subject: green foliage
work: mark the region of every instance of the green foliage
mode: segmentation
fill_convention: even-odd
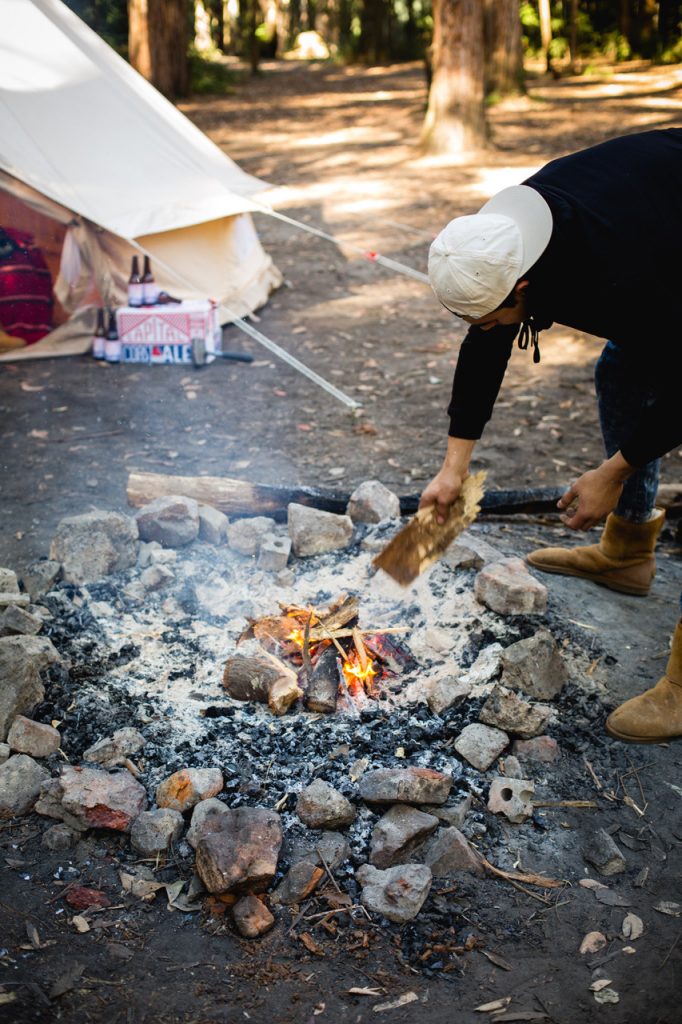
[[[65,0],[66,5],[103,39],[116,50],[123,55],[127,55],[128,35],[128,17],[126,0]]]
[[[682,63],[682,34],[676,43],[662,51],[660,58],[662,64]]]
[[[220,58],[219,54],[204,51],[200,53],[190,46],[189,61],[190,93],[197,95],[226,95],[234,92],[234,77],[225,63]]]
[[[618,31],[615,31],[604,34],[602,38],[600,48],[608,61],[617,62],[627,60],[632,56],[632,50],[628,39]]]

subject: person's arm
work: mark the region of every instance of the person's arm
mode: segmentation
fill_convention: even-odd
[[[449,406],[450,426],[446,456],[440,471],[422,492],[419,508],[435,504],[440,522],[456,498],[468,474],[469,464],[475,445],[491,415],[506,369],[514,339],[518,331],[518,325],[497,327],[487,331],[471,326],[461,347],[454,376],[451,402]]]

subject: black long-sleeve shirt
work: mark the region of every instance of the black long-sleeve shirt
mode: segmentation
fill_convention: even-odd
[[[537,190],[551,207],[554,228],[547,249],[526,275],[528,312],[540,330],[555,322],[607,339],[629,351],[654,397],[620,448],[625,460],[639,467],[682,444],[682,128],[626,135],[549,163],[524,183]],[[485,331],[472,325],[460,349],[449,410],[451,436],[477,440],[490,418],[519,326],[498,326]]]

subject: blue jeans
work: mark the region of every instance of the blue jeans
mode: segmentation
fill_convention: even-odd
[[[595,381],[601,427],[607,457],[613,456],[627,439],[651,396],[647,380],[642,378],[641,365],[630,357],[628,353],[609,341],[605,346],[595,368]],[[654,460],[638,470],[627,480],[615,511],[620,517],[635,523],[646,521],[654,508],[659,479],[660,460]]]

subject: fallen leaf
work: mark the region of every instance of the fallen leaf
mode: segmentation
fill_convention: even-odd
[[[27,921],[26,924],[26,933],[31,945],[35,949],[41,949],[41,943],[38,931],[34,925]]]
[[[26,381],[22,381],[20,385],[21,390],[25,392],[41,392],[45,390],[44,386],[36,385],[32,385]]]
[[[614,906],[627,907],[631,906],[631,901],[613,890],[606,888],[604,890],[595,890],[595,897],[599,903],[609,906]]]
[[[510,971],[513,969],[511,964],[499,955],[481,948],[480,952],[492,963],[501,969],[506,971]]]
[[[164,883],[149,881],[129,874],[125,872],[121,871],[119,875],[124,892],[130,893],[132,895],[143,900],[148,900],[155,895],[158,890],[165,887]]]
[[[323,1002],[318,1003],[313,1009],[313,1016],[316,1016],[322,1014],[326,1008],[326,1004]]]
[[[635,940],[641,936],[644,930],[644,925],[642,920],[636,915],[629,912],[623,920],[622,929],[623,936],[628,939]]]
[[[380,1012],[396,1009],[418,1000],[417,993],[410,991],[387,1003],[377,1004],[373,1008],[373,1012],[377,1013]]]
[[[579,886],[584,888],[593,890],[600,889],[604,889],[608,888],[606,885],[590,878],[586,878],[579,881]]]
[[[594,992],[598,992],[612,984],[612,979],[599,979],[590,984],[590,990]]]
[[[377,997],[381,994],[381,990],[367,987],[354,987],[348,990],[348,994],[351,994],[364,996]]]
[[[90,931],[90,926],[87,920],[84,916],[80,915],[75,915],[72,919],[72,923],[75,927],[78,932],[82,934],[86,933]]]
[[[2,992],[0,995],[0,1005],[6,1005],[16,1001],[17,997],[16,993],[12,993]]]
[[[49,1000],[54,1000],[72,989],[80,979],[83,974],[85,969],[85,965],[80,963],[74,963],[70,968],[55,981],[48,994]]]
[[[596,931],[591,931],[585,935],[580,946],[579,951],[580,955],[584,955],[588,953],[596,953],[607,944],[607,940],[603,933]]]
[[[670,901],[660,901],[654,905],[654,909],[661,913],[669,916],[678,917],[682,914],[682,905],[676,902]]]
[[[630,946],[626,946],[622,948],[622,953],[628,955],[632,955],[636,953],[636,951],[635,947]]]
[[[504,1009],[511,1003],[512,998],[510,995],[476,1007],[474,1012],[491,1012]]]
[[[323,949],[313,938],[310,933],[304,932],[299,937],[300,940],[309,952],[319,956],[324,956],[325,954]]]

